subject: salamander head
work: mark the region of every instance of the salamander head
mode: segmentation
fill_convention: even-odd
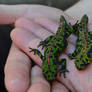
[[[60,17],[60,23],[62,23],[66,24],[66,20],[62,14]]]
[[[86,23],[87,25],[88,21],[88,16],[86,14],[82,17],[81,22],[82,23]]]

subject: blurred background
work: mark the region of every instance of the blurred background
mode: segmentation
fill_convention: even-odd
[[[11,42],[10,35],[10,31],[14,28],[9,25],[3,25],[5,26],[0,26],[0,92],[7,92],[4,85],[4,68],[5,62],[7,58],[11,44],[12,40]],[[19,4],[39,4],[49,6],[58,8],[62,10],[66,10],[67,9],[79,1],[80,0],[0,0],[0,4],[6,4],[10,5],[14,4],[12,5]]]

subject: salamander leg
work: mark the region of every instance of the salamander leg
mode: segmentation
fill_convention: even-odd
[[[79,47],[81,46],[77,47],[73,53],[69,53],[68,55],[70,59],[75,59],[77,55],[78,55],[81,50],[80,51],[81,48]]]
[[[64,77],[65,78],[66,78],[66,74],[64,73],[69,72],[66,68],[66,59],[59,59],[59,65],[61,65],[60,69],[60,73],[62,73]]]
[[[38,47],[42,46],[42,49],[47,46],[48,46],[48,44],[53,37],[53,35],[52,35],[48,37],[43,41],[42,41],[39,43]]]
[[[37,49],[29,48],[30,50],[30,52],[34,52],[34,56],[36,53],[43,61],[43,57],[42,53],[38,50]]]

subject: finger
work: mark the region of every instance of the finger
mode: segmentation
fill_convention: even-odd
[[[29,74],[31,66],[31,62],[29,58],[22,52],[18,49],[17,49],[15,45],[13,44],[11,48],[10,53],[7,60],[5,67],[5,83],[6,87],[9,92],[26,92],[29,86],[30,81]]]
[[[19,18],[19,17],[24,17],[25,14],[25,17],[27,17],[30,18],[30,13],[32,18],[34,17],[34,14],[35,12],[32,12],[32,11],[35,11],[41,9],[41,8],[49,8],[45,6],[40,6],[40,5],[0,5],[0,11],[1,13],[0,13],[0,24],[11,24],[15,22],[17,18]],[[40,13],[40,16],[38,12],[36,12],[37,14],[35,14],[36,16],[39,16],[39,17],[43,15],[41,13],[45,13],[43,11]],[[49,12],[54,9],[53,8]],[[27,12],[28,9],[28,12]],[[30,7],[28,8],[28,7]],[[29,9],[30,8],[30,9]],[[43,10],[43,9],[42,10]],[[57,9],[58,10],[58,9]],[[16,11],[17,11],[17,12]]]
[[[49,83],[45,80],[42,74],[42,70],[37,66],[35,66],[32,68],[31,77],[31,85],[28,91],[29,92],[50,92],[50,87]]]
[[[59,82],[56,81],[52,83],[52,92],[69,92],[69,90],[63,85]]]
[[[11,37],[15,44],[22,50],[26,53],[28,53],[26,54],[32,58],[30,59],[33,59],[37,64],[41,66],[42,62],[42,61],[38,55],[36,55],[38,54],[34,55],[34,52],[30,52],[31,49],[28,48],[32,48],[39,49],[43,55],[43,50],[41,50],[40,46],[39,48],[37,47],[41,40],[34,35],[29,31],[25,29],[20,28],[16,28],[12,30]]]
[[[23,28],[29,31],[39,38],[43,40],[49,36],[53,34],[54,33],[52,33],[41,26],[34,22],[34,21],[23,18],[21,18],[17,20],[15,24],[15,27],[18,27]]]
[[[24,17],[32,19],[41,17],[45,17],[44,16],[48,18],[53,19],[57,21],[59,19],[60,15],[64,15],[64,16],[69,18],[69,16],[67,16],[60,10],[56,8],[49,7],[40,5],[0,5],[0,13],[1,11],[0,16],[0,21],[1,19],[0,24],[11,24],[15,22],[17,18],[18,19],[20,17]]]
[[[34,21],[42,26],[46,29],[50,31],[55,34],[59,26],[59,20],[57,21],[46,18],[35,18]]]
[[[70,20],[72,18],[66,14],[61,10],[56,8],[46,6],[40,5],[30,5],[32,6],[28,7],[28,9],[25,15],[26,18],[31,18],[32,19],[39,18],[43,17],[44,19],[44,17],[47,18],[57,21],[60,17],[62,15],[66,17],[66,18]],[[53,16],[52,17],[52,15],[53,15]]]

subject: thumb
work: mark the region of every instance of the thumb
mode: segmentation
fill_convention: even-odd
[[[20,17],[25,17],[30,19],[31,17],[31,19],[36,18],[42,17],[45,18],[43,17],[49,18],[56,21],[59,20],[60,15],[63,15],[69,20],[72,18],[68,16],[69,15],[64,14],[64,12],[59,9],[55,8],[53,8],[41,5],[0,5],[0,24],[13,24],[16,20],[17,19]]]

